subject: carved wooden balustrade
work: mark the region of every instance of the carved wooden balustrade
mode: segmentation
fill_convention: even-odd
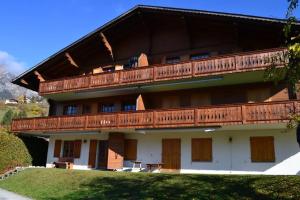
[[[93,115],[65,116],[60,116],[37,118],[33,118],[17,119],[13,120],[12,127],[12,132],[57,132],[67,130],[72,130],[76,131],[85,130],[118,129],[122,129],[126,128],[130,129],[141,128],[160,128],[183,127],[195,127],[217,125],[229,125],[248,124],[271,123],[287,122],[292,114],[300,114],[300,101],[283,101],[281,102],[251,103],[247,104],[239,104],[216,106],[209,106],[196,108],[178,109],[158,110],[112,113],[104,113]]]
[[[41,82],[39,88],[39,93],[42,95],[54,93],[59,93],[71,91],[84,90],[98,88],[113,87],[134,84],[139,84],[180,79],[184,79],[203,76],[224,74],[229,73],[250,71],[257,70],[261,70],[271,65],[282,66],[286,61],[284,58],[285,49],[281,48],[282,49],[271,49],[260,51],[247,52],[239,54],[234,54],[208,58],[200,60],[191,61],[174,64],[168,64],[145,67],[140,67],[128,70],[123,70],[92,75],[87,75],[67,78],[59,80],[53,80]]]

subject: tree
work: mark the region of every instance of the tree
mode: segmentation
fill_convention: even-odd
[[[10,109],[4,114],[1,124],[4,125],[6,125],[7,126],[11,124],[12,119],[14,115],[13,111]]]
[[[298,0],[288,0],[289,5],[286,14],[287,23],[284,25],[283,32],[284,37],[285,41],[285,45],[287,48],[287,50],[283,57],[284,58],[276,58],[273,60],[280,59],[288,60],[283,68],[278,68],[277,69],[275,65],[271,65],[266,71],[265,75],[267,80],[272,80],[276,82],[282,79],[287,83],[292,98],[295,99],[296,97],[296,93],[299,88],[297,88],[297,84],[299,84],[300,76],[300,35],[299,30],[296,29],[295,24],[298,21],[294,15],[295,10],[298,8]],[[288,126],[294,126],[300,122],[300,116],[295,113],[293,113],[292,119]]]

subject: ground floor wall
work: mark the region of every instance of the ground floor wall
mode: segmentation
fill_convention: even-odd
[[[162,139],[180,139],[180,173],[201,173],[224,174],[278,174],[291,175],[300,174],[300,149],[296,139],[296,130],[278,130],[243,130],[221,131],[206,133],[199,131],[191,131],[185,130],[169,132],[160,131],[148,133],[124,133],[126,139],[137,139],[137,147],[136,160],[142,162],[142,167],[145,168],[147,163],[158,163],[162,162]],[[74,159],[74,169],[90,169],[88,164],[90,140],[107,140],[109,133],[68,133],[63,135],[58,134],[50,136],[48,151],[47,167],[52,167],[52,163],[58,160],[54,156],[54,150],[55,140],[82,140],[80,158]],[[274,139],[275,158],[274,162],[253,162],[251,159],[250,137],[256,136],[272,136]],[[204,162],[192,161],[192,147],[191,143],[193,138],[211,138],[212,144],[212,160]],[[132,162],[124,160],[124,169],[129,169],[133,166]]]

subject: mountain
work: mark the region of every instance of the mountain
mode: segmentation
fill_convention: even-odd
[[[17,99],[19,96],[24,95],[27,97],[38,96],[38,93],[32,91],[27,89],[11,83],[11,82],[15,77],[14,75],[8,72],[4,69],[0,67],[0,100],[3,100],[12,98]]]

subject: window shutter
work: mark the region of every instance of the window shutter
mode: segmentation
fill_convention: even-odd
[[[205,162],[212,161],[212,139],[210,138],[193,138],[192,141],[192,161],[203,161]]]
[[[95,166],[96,158],[97,144],[97,140],[90,140],[89,155],[89,159],[88,164],[90,168],[95,168],[96,164]]]
[[[62,140],[55,140],[54,153],[54,157],[58,157],[56,158],[60,157],[61,149]]]
[[[251,154],[251,158],[252,162],[274,162],[275,160],[274,140],[274,137],[272,136],[268,136],[264,137],[250,137]]]
[[[126,139],[125,142],[124,148],[125,146],[124,153],[124,159],[127,160],[136,160],[137,158],[137,140],[135,139]]]
[[[81,142],[83,141],[79,140],[75,140],[77,141],[74,141],[74,158],[80,158],[81,150]]]

